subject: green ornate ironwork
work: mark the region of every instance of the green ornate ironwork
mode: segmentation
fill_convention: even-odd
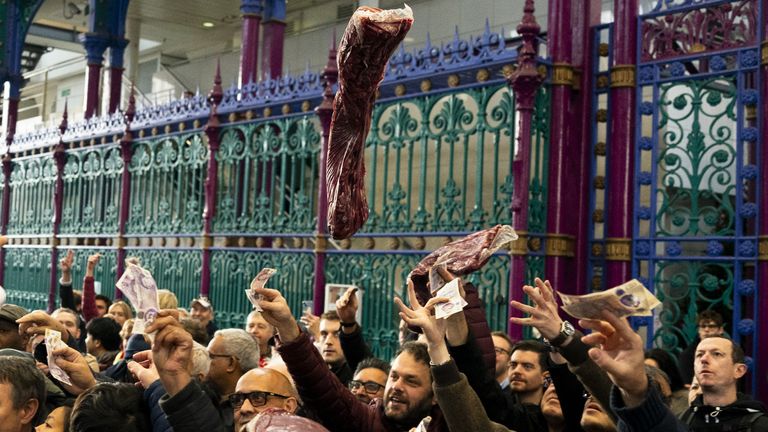
[[[440,232],[460,232],[477,230],[499,223],[510,223],[509,204],[511,200],[511,167],[515,121],[514,99],[505,84],[494,84],[447,93],[430,94],[378,104],[374,108],[371,131],[366,144],[366,160],[370,216],[362,231],[386,233],[435,231]]]
[[[6,247],[5,276],[4,286],[7,294],[6,302],[24,307],[30,310],[46,310],[49,292],[51,267],[50,263],[51,251],[49,247]]]
[[[130,215],[126,232],[133,234],[148,233],[158,234],[163,233],[198,233],[202,231],[202,210],[204,202],[203,186],[206,174],[208,150],[200,133],[170,135],[160,138],[136,142],[133,146],[133,154],[129,168],[132,178]]]
[[[57,169],[53,158],[50,153],[40,156],[15,159],[13,166],[9,183],[12,190],[10,208],[10,218],[12,222],[8,228],[8,234],[48,234],[52,233],[53,203],[53,190]]]
[[[654,284],[657,296],[664,306],[659,316],[660,326],[655,329],[654,340],[672,352],[682,348],[681,342],[690,343],[697,337],[697,314],[703,309],[712,309],[724,314],[728,323],[728,311],[733,309],[732,295],[735,278],[734,274],[735,266],[733,262],[697,261],[658,261],[655,266],[655,280]]]
[[[333,253],[328,255],[325,270],[326,283],[353,284],[364,290],[363,301],[363,332],[375,355],[380,358],[391,358],[398,345],[398,327],[399,319],[393,300],[394,296],[407,299],[405,285],[406,277],[424,256],[420,254],[404,253],[389,251],[385,253]],[[480,297],[485,301],[486,313],[490,325],[493,330],[502,330],[506,328],[507,319],[506,292],[509,276],[509,258],[503,255],[493,257],[482,270],[466,278],[480,289]]]
[[[68,152],[63,174],[64,187],[62,217],[60,234],[113,234],[117,232],[120,201],[123,164],[118,146],[111,145],[102,147],[79,151]]]
[[[531,178],[529,190],[529,196],[528,231],[530,235],[546,233],[547,209],[547,200],[549,140],[549,134],[550,98],[548,88],[545,84],[537,93],[533,112],[532,127],[531,170]],[[528,281],[532,281],[537,277],[546,274],[544,269],[545,259],[537,253],[529,254],[526,260],[526,276]],[[540,240],[538,245],[543,245]]]
[[[216,321],[219,326],[243,328],[245,319],[252,308],[244,294],[254,276],[264,267],[276,268],[279,272],[271,278],[268,285],[272,288],[279,289],[288,302],[295,317],[301,316],[301,301],[311,300],[313,289],[311,279],[314,263],[314,255],[309,251],[305,253],[295,253],[275,251],[267,252],[257,252],[241,250],[214,250],[212,254],[211,289],[211,297],[216,315]]]
[[[317,204],[318,163],[320,147],[320,128],[318,119],[313,113],[223,128],[220,147],[216,156],[218,163],[217,208],[213,223],[213,230],[218,233],[227,232],[247,233],[262,232],[274,233],[299,232],[310,232],[314,230]]]
[[[656,191],[660,203],[656,217],[656,236],[703,236],[710,235],[727,236],[735,234],[735,193],[736,189],[735,168],[736,150],[735,146],[737,89],[734,77],[716,77],[704,80],[691,80],[680,83],[665,84],[660,87],[659,103],[661,147],[657,157],[659,168],[659,186]]]

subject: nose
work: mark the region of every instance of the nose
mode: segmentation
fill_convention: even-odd
[[[359,386],[359,387],[352,389],[351,390],[352,393],[356,395],[360,395],[365,394],[365,391],[363,386]]]
[[[248,398],[245,398],[245,399],[239,410],[242,416],[243,415],[254,414],[257,412],[255,408],[250,402]]]

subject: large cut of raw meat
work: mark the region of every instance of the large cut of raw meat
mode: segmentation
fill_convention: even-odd
[[[387,62],[399,43],[403,40],[413,22],[412,10],[406,5],[404,9],[384,10],[368,7],[360,7],[352,16],[340,43],[338,56],[339,78],[339,88],[335,98],[329,142],[326,173],[328,190],[328,219],[329,231],[334,239],[349,238],[360,229],[368,218],[368,207],[364,184],[364,143],[369,130],[372,112],[378,86],[383,78]]]
[[[439,248],[421,260],[417,266],[411,271],[410,276],[414,284],[415,292],[419,302],[423,305],[433,296],[427,286],[430,270],[436,262],[442,263],[449,272],[457,276],[466,275],[482,268],[495,252],[518,238],[513,228],[508,225],[497,225],[485,230],[476,232]],[[432,290],[437,290],[433,286]]]

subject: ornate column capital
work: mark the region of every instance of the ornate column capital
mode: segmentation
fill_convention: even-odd
[[[615,65],[610,72],[610,87],[616,88],[621,87],[636,87],[636,65]]]
[[[85,33],[80,35],[80,40],[86,51],[87,64],[97,64],[101,65],[104,59],[103,55],[110,43],[110,39],[103,35],[95,33]]]
[[[631,238],[605,238],[605,259],[608,261],[631,261],[632,256],[631,253]]]

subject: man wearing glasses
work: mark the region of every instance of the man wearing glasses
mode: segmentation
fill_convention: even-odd
[[[495,351],[495,378],[505,393],[510,393],[509,369],[511,356],[512,342],[508,335],[503,332],[496,331],[491,333],[492,338]]]
[[[287,378],[281,373],[275,370],[267,368],[251,370],[243,375],[237,383],[235,392],[229,396],[229,400],[234,410],[235,431],[241,431],[250,420],[263,411],[269,408],[280,408],[294,415],[298,407],[298,399],[296,391]]]
[[[382,360],[371,357],[360,362],[352,380],[348,384],[350,391],[361,401],[368,403],[377,398],[381,399],[384,395],[384,390],[390,369],[390,365]]]
[[[699,343],[706,338],[723,336],[725,332],[723,324],[724,322],[723,318],[718,312],[711,310],[706,310],[698,314],[697,320],[698,328],[698,335],[679,356],[679,367],[683,380],[686,385],[690,385],[694,375],[694,364],[696,349]]]

